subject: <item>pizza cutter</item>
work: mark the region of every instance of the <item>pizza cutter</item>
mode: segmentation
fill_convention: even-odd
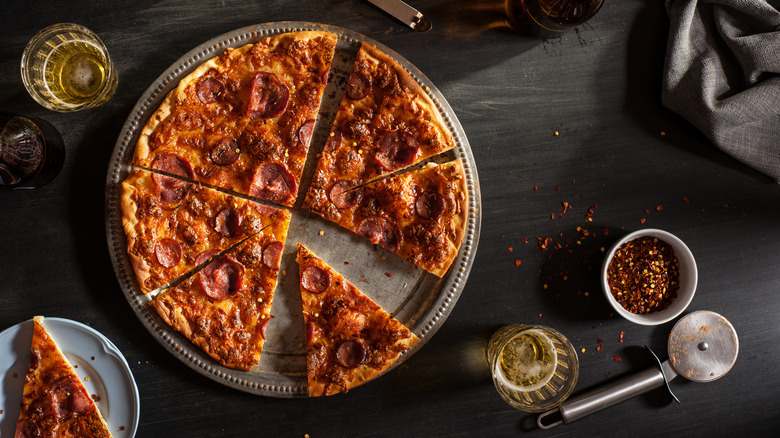
[[[680,403],[669,387],[668,382],[680,375],[689,380],[697,382],[709,382],[719,379],[731,369],[737,358],[739,347],[736,331],[729,321],[719,314],[711,311],[698,311],[687,315],[678,321],[671,331],[668,342],[669,359],[662,364],[652,350],[648,349],[657,362],[658,366],[617,380],[586,393],[569,399],[557,407],[539,415],[537,425],[543,429],[549,429],[563,423],[567,424],[636,396],[665,385],[674,399]],[[559,412],[561,419],[547,424],[547,417]]]

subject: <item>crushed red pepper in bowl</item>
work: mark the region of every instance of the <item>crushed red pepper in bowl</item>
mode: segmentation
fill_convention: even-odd
[[[633,322],[644,325],[655,325],[667,322],[677,317],[687,308],[694,296],[698,280],[698,274],[695,260],[690,250],[679,238],[663,230],[651,229],[643,229],[629,234],[615,243],[607,253],[602,268],[602,286],[607,300],[619,315]]]
[[[639,314],[655,312],[667,308],[677,296],[677,291],[679,287],[679,262],[671,245],[656,237],[645,236],[628,241],[616,250],[607,269],[607,279],[611,293],[615,299],[623,308],[632,313]]]

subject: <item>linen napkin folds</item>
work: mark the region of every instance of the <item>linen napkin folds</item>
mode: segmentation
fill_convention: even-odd
[[[735,158],[780,182],[780,12],[764,0],[666,0],[666,6],[670,19],[670,30],[663,78],[662,101],[665,106],[684,117],[701,131],[718,147]]]

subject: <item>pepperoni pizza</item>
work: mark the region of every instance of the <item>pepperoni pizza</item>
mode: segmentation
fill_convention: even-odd
[[[111,437],[109,430],[98,409],[72,366],[44,327],[44,319],[41,315],[33,318],[34,327],[30,350],[31,356],[24,387],[19,418],[17,422],[15,434],[15,438],[49,437],[68,437],[101,438]]]
[[[440,277],[446,274],[457,254],[464,236],[467,210],[467,194],[462,163],[460,159],[440,165],[430,163],[421,169],[377,181],[351,190],[342,184],[335,184],[326,192],[310,192],[307,207],[316,213],[408,260],[418,266]]]
[[[265,338],[265,330],[270,318],[270,313],[280,262],[290,218],[289,211],[276,210],[271,225],[235,247],[223,253],[216,249],[201,253],[196,261],[200,263],[212,259],[206,266],[176,286],[165,290],[154,298],[151,304],[166,323],[181,333],[210,356],[226,367],[242,370],[249,370],[258,363]]]
[[[306,31],[280,34],[225,52],[196,68],[171,91],[143,128],[132,159],[133,170],[122,185],[121,207],[128,252],[142,293],[158,292],[150,302],[162,320],[225,367],[248,371],[259,362],[291,212],[257,204],[245,198],[292,207],[296,200],[315,122],[336,47],[336,36],[328,32]],[[461,160],[407,171],[409,167],[453,148],[454,140],[433,100],[401,65],[371,45],[361,45],[326,144],[318,162],[303,207],[365,237],[440,277],[448,271],[462,242],[466,220],[467,194]],[[382,373],[420,339],[299,243],[298,259],[306,329],[309,396],[342,393]]]
[[[236,49],[229,48],[221,55],[205,62],[182,80],[176,89],[172,90],[142,130],[136,146],[133,164],[205,183],[291,207],[295,200],[313,129],[335,50],[336,35],[328,32],[304,31],[271,36]]]
[[[308,393],[310,397],[335,394],[345,392],[379,375],[396,361],[401,354],[421,340],[402,324],[302,245],[298,243],[297,259],[299,266],[303,313],[306,331],[306,348]]]
[[[373,46],[363,43],[359,51],[331,131],[304,202],[304,208],[311,209],[318,194],[334,190],[333,186],[350,189],[389,173],[402,169],[454,147],[454,141],[440,113],[426,92],[400,64]]]

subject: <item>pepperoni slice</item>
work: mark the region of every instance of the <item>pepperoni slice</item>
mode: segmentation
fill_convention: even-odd
[[[197,91],[197,95],[200,101],[205,104],[215,103],[224,92],[224,85],[218,80],[212,77],[208,77],[199,83]]]
[[[156,173],[152,173],[152,179],[158,193],[162,201],[169,204],[178,204],[186,195],[191,186],[187,182]],[[186,178],[193,178],[193,171],[191,165],[184,159],[174,154],[161,154],[154,159],[151,164],[152,169]]]
[[[377,244],[388,250],[393,252],[397,251],[398,245],[398,236],[397,229],[394,225],[382,218],[374,216],[370,216],[362,221],[358,227],[357,233],[369,239],[373,244]]]
[[[62,419],[67,418],[75,414],[87,413],[92,407],[89,396],[81,387],[75,376],[66,376],[52,383],[47,392],[48,397],[54,413],[58,419]]]
[[[424,219],[431,220],[429,219],[434,219],[443,213],[446,207],[446,204],[444,198],[436,192],[432,191],[426,191],[417,196],[415,206],[417,215]]]
[[[281,256],[283,249],[283,244],[277,241],[269,244],[263,249],[262,256],[262,260],[264,265],[271,269],[278,270],[280,267],[280,262]]]
[[[239,212],[232,208],[225,208],[216,215],[215,220],[215,230],[225,237],[232,237],[238,234],[241,228],[242,218]]]
[[[332,185],[328,192],[328,196],[331,202],[339,209],[346,209],[352,207],[357,202],[360,197],[361,191],[359,190],[352,190],[352,184],[346,181],[339,181]]]
[[[249,190],[249,195],[262,199],[274,202],[282,203],[293,195],[296,190],[296,184],[294,178],[287,170],[284,165],[277,163],[266,163],[259,168],[256,172]]]
[[[177,265],[181,258],[181,246],[174,240],[169,238],[165,238],[158,241],[155,245],[154,250],[155,258],[159,264],[166,268],[171,268]]]
[[[222,300],[231,295],[239,291],[242,285],[244,270],[244,266],[240,263],[226,256],[222,256],[205,266],[199,273],[199,280],[201,288],[206,295],[215,300]]]
[[[258,329],[260,333],[260,336],[264,339],[266,339],[266,329],[268,324],[270,320],[269,319],[265,319],[265,320],[259,323],[259,325]]]
[[[314,119],[309,119],[303,123],[300,127],[297,132],[298,142],[300,146],[305,148],[309,145],[312,134],[314,129],[315,121]]]
[[[353,100],[360,100],[367,96],[371,87],[371,82],[370,78],[362,73],[355,71],[354,70],[348,81],[346,89],[346,93],[349,98]]]
[[[211,258],[217,255],[222,251],[218,249],[212,249],[210,250],[204,251],[199,254],[196,258],[196,265],[199,265],[206,262],[207,261]]]
[[[340,365],[349,369],[355,368],[364,362],[366,355],[366,348],[362,343],[356,340],[344,340],[338,346],[336,352],[336,358]]]
[[[226,166],[231,164],[237,160],[240,154],[240,149],[236,140],[231,137],[226,137],[217,142],[212,148],[209,153],[209,156],[212,162],[220,166]]]
[[[250,94],[245,115],[250,118],[273,118],[283,113],[287,106],[289,99],[289,91],[287,86],[281,82],[275,74],[268,72],[258,72],[252,79],[250,87]]]
[[[376,155],[376,159],[383,168],[388,171],[392,171],[413,164],[419,148],[417,140],[410,135],[396,131],[392,131],[384,136],[381,140],[380,148]]]
[[[314,266],[310,266],[303,271],[301,275],[301,284],[304,289],[312,293],[318,294],[327,290],[330,284],[329,274],[321,268]]]
[[[342,136],[340,131],[338,128],[334,127],[329,136],[324,148],[324,151],[333,151],[339,148],[342,142]]]

